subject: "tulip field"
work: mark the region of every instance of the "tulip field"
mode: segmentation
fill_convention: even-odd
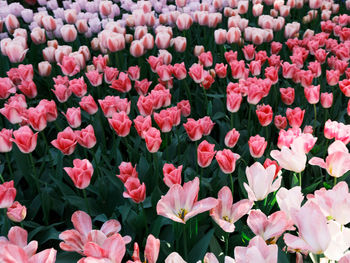
[[[350,65],[350,0],[64,0],[0,0],[0,263],[161,263],[285,263],[289,262],[350,263]]]

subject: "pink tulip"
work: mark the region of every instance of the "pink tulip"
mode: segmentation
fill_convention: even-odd
[[[276,167],[273,165],[269,166],[265,169],[259,162],[255,162],[252,166],[246,168],[246,175],[248,180],[248,184],[244,183],[244,187],[248,194],[249,200],[256,201],[264,200],[270,192],[275,192],[280,186],[282,177],[278,176],[276,180],[274,180]]]
[[[176,222],[182,223],[186,224],[186,221],[200,213],[207,211],[215,207],[219,202],[215,199],[210,197],[204,199],[200,201],[197,201],[198,197],[199,187],[199,180],[197,176],[193,181],[186,182],[183,186],[176,184],[171,187],[167,193],[167,194],[161,197],[157,204],[157,214],[168,218]]]
[[[309,162],[309,164],[314,165],[316,165],[322,168],[327,170],[328,174],[329,174],[333,177],[337,178],[342,176],[347,172],[350,170],[350,155],[348,150],[344,143],[338,140],[337,140],[331,144],[328,148],[328,156],[326,157],[326,161],[318,157],[313,157]]]
[[[0,131],[0,151],[1,153],[10,152],[12,149],[12,142],[11,140],[13,131],[11,128],[11,130],[4,128]]]
[[[131,121],[126,113],[122,111],[123,112],[115,112],[112,116],[112,118],[109,118],[108,121],[111,127],[114,129],[118,136],[123,137],[127,136],[129,134],[132,121]]]
[[[15,142],[20,151],[24,153],[30,153],[34,151],[36,147],[37,143],[37,139],[38,133],[34,134],[32,130],[27,126],[23,126],[13,132],[14,137],[15,138],[10,141]]]
[[[249,243],[248,247],[238,247],[240,246],[235,247],[234,251],[236,263],[250,263],[254,262],[269,263],[277,263],[278,252],[278,248],[277,245],[267,245],[264,240],[259,236],[255,237],[249,241]]]
[[[76,130],[75,133],[78,143],[82,146],[88,149],[89,149],[93,148],[96,144],[96,138],[93,126],[90,124],[85,128],[79,131],[80,130]]]
[[[145,250],[144,252],[145,262],[154,263],[156,263],[158,258],[160,246],[160,240],[156,238],[151,234],[147,237],[147,238]],[[141,262],[139,252],[139,247],[137,242],[135,242],[134,245],[134,252],[132,256],[133,261],[127,261],[127,263],[137,263]]]
[[[260,236],[267,242],[271,244],[275,244],[280,236],[287,230],[294,230],[293,226],[292,228],[293,223],[291,222],[283,211],[278,211],[274,213],[267,217],[264,213],[259,210],[251,210],[248,217],[247,222],[248,225],[254,234]]]
[[[252,136],[250,137],[248,142],[249,148],[250,153],[253,158],[260,158],[264,153],[267,146],[267,142],[264,137],[259,136],[261,135],[255,135],[257,136]]]
[[[233,199],[231,190],[225,185],[218,193],[218,205],[210,210],[210,214],[213,219],[225,232],[232,233],[235,229],[234,223],[242,217],[249,212],[253,205],[253,202],[247,199],[240,200],[233,205]]]
[[[24,220],[26,216],[27,212],[27,211],[26,207],[21,205],[20,203],[16,201],[7,209],[7,215],[10,220],[14,222],[20,222]]]
[[[225,149],[221,151],[216,152],[215,158],[217,161],[219,165],[222,172],[226,174],[230,174],[234,172],[236,166],[236,162],[240,157],[241,156],[237,154],[228,149]]]
[[[181,185],[182,178],[181,176],[182,168],[183,166],[181,165],[176,168],[173,164],[171,164],[165,163],[163,167],[163,180],[166,185],[170,188],[171,186],[175,184],[179,184]]]
[[[91,178],[93,174],[93,169],[94,171],[92,164],[86,159],[81,160],[79,159],[74,159],[73,162],[73,168],[69,167],[65,167],[64,169],[72,180],[75,186],[80,189],[84,189],[88,187],[90,183]]]
[[[72,154],[74,152],[77,142],[76,136],[72,129],[69,127],[65,128],[61,133],[60,131],[57,135],[57,139],[51,141],[51,144],[56,148],[60,150],[63,154],[68,155]]]
[[[97,104],[96,103],[91,95],[87,95],[89,96],[82,97],[80,102],[79,103],[80,107],[84,110],[89,114],[91,115],[95,114],[98,110]]]
[[[14,182],[12,181],[8,181],[10,182],[5,182],[2,184],[0,184],[0,208],[7,208],[11,207],[13,203],[16,196],[16,189],[14,186]]]
[[[72,76],[76,74],[80,71],[80,67],[79,66],[76,62],[76,60],[72,57],[68,56],[64,56],[62,60],[62,64],[60,63],[57,64],[60,66],[63,73],[64,74],[68,76]]]
[[[327,220],[320,209],[315,203],[309,201],[299,209],[301,210],[292,210],[291,215],[292,219],[294,223],[297,227],[299,236],[295,236],[288,233],[284,235],[284,240],[289,249],[300,250],[306,252],[310,252],[316,254],[320,254],[324,252],[328,247],[330,243],[331,239],[331,235],[328,228],[327,224]]]
[[[144,201],[146,196],[146,187],[144,183],[141,184],[139,179],[134,177],[129,177],[124,184],[126,190],[127,191],[123,192],[123,197],[126,198],[131,198],[135,203],[139,203]]]

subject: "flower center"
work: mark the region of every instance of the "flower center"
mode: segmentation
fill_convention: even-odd
[[[222,217],[223,219],[224,220],[228,222],[231,223],[231,219],[227,216],[224,216]]]
[[[184,218],[188,212],[188,211],[182,208],[180,211],[179,213],[178,211],[178,217],[183,220],[184,220]]]

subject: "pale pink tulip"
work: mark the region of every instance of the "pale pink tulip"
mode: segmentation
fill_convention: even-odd
[[[247,199],[240,200],[233,205],[233,199],[231,191],[226,185],[218,192],[218,205],[210,210],[210,214],[214,221],[226,232],[230,233],[234,231],[236,226],[233,224],[250,211],[253,205],[253,202]]]
[[[283,145],[281,151],[275,150],[271,151],[270,155],[273,158],[277,161],[282,168],[298,173],[302,172],[305,168],[307,158],[305,154],[304,145],[304,139],[300,137],[299,137],[295,139],[291,145],[291,149]]]
[[[254,234],[262,237],[267,243],[271,244],[275,244],[280,236],[287,230],[291,230],[293,229],[291,221],[287,218],[286,214],[282,211],[278,211],[274,213],[267,217],[264,213],[259,210],[251,210],[248,217],[247,222],[248,225]]]
[[[250,240],[248,247],[241,247],[237,246],[234,251],[236,263],[272,263],[277,263],[278,252],[278,248],[277,245],[267,245],[264,240],[259,236],[257,236]]]
[[[265,169],[263,165],[259,162],[255,162],[252,166],[246,168],[246,175],[248,180],[248,184],[244,183],[244,187],[247,191],[249,200],[256,201],[264,200],[270,192],[275,192],[280,186],[282,177],[278,176],[274,181],[276,166],[273,165],[269,166]]]
[[[291,210],[294,209],[300,209],[302,201],[304,200],[304,197],[301,191],[301,187],[299,186],[295,186],[297,187],[294,187],[289,190],[283,187],[279,189],[279,190],[276,195],[276,199],[279,206],[280,210],[285,212],[289,219],[291,219]]]
[[[178,184],[173,185],[169,190],[166,195],[161,197],[157,204],[157,214],[168,218],[176,222],[183,223],[185,224],[187,220],[193,217],[198,214],[209,210],[215,207],[219,202],[215,199],[210,197],[204,199],[200,201],[197,201],[198,197],[199,187],[199,180],[197,176],[193,181],[189,181],[182,186]]]
[[[288,233],[284,235],[284,240],[289,249],[301,251],[306,252],[310,252],[316,254],[320,254],[324,252],[328,247],[330,243],[331,237],[327,224],[327,219],[323,214],[321,210],[315,203],[308,201],[305,205],[298,210],[291,210],[291,216],[294,223],[297,227],[299,236],[295,236]]]

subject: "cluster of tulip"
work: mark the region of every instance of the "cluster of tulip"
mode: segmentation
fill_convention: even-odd
[[[87,263],[194,262],[256,263],[299,262],[350,262],[350,196],[348,182],[350,167],[350,1],[322,0],[152,0],[148,1],[114,0],[26,0],[22,3],[0,0],[0,209],[4,211],[0,218],[0,262],[38,263],[71,262]]]

